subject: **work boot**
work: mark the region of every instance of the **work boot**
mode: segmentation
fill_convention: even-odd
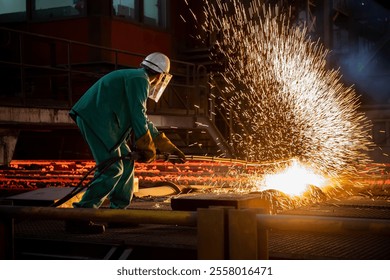
[[[71,233],[75,233],[96,234],[100,234],[105,232],[105,226],[102,224],[98,224],[94,223],[91,221],[66,221],[65,224],[65,231]]]

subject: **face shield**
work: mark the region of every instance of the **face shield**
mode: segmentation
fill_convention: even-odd
[[[170,81],[172,77],[172,75],[168,73],[161,73],[160,76],[159,80],[153,85],[151,85],[148,97],[156,102],[158,102],[162,94]]]

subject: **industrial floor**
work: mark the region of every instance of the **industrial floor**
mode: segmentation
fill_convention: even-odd
[[[197,227],[162,225],[152,225],[142,224],[135,227],[113,228],[106,228],[105,234],[74,234],[65,232],[64,221],[25,221],[15,222],[15,259],[22,259],[172,259],[197,259]],[[278,231],[269,231],[269,259],[306,259],[317,260],[335,259],[354,260],[362,259],[371,260],[390,259],[390,240],[388,235],[371,235],[363,232],[349,233],[321,233]],[[364,196],[352,196],[345,199],[322,202],[285,211],[281,214],[338,217],[352,217],[390,220],[390,201],[387,196],[372,198]],[[171,210],[169,199],[158,199],[160,200],[135,199],[130,209],[150,209]]]
[[[170,259],[198,259],[198,231],[196,226],[180,226],[160,224],[140,224],[136,227],[106,228],[105,234],[76,234],[65,232],[65,220],[15,220],[14,235],[14,259],[140,259],[147,260]],[[150,182],[145,179],[157,181],[169,181],[174,178],[175,182],[164,187],[156,188],[152,196],[148,188],[143,189],[135,196],[129,209],[153,209],[161,211],[171,211],[180,206],[187,209],[179,209],[185,211],[194,211],[198,208],[217,206],[240,208],[263,208],[264,205],[255,203],[241,194],[235,194],[236,198],[223,205],[213,205],[221,202],[220,195],[204,193],[203,181],[214,179],[215,183],[238,179],[226,176],[229,164],[200,163],[192,162],[178,171],[165,163],[157,163],[152,166],[140,166],[137,174],[144,179],[143,185]],[[270,259],[315,259],[371,260],[390,259],[390,243],[389,234],[369,234],[365,229],[350,233],[335,233],[299,231],[280,231],[273,229],[269,231],[268,247]],[[390,223],[390,165],[386,173],[369,177],[364,179],[368,182],[368,188],[357,187],[361,181],[352,181],[351,188],[343,186],[343,196],[337,193],[325,199],[321,199],[321,192],[317,200],[274,211],[272,215],[290,215],[294,217],[334,217],[367,219],[371,221],[385,221]],[[64,191],[69,192],[68,186],[79,180],[79,175],[88,170],[94,163],[56,162],[36,161],[38,162],[14,162],[10,170],[2,170],[2,185],[11,187],[20,185],[27,189],[35,188],[37,193],[42,191],[44,196],[48,186],[55,186],[50,190],[58,190],[53,194],[59,198],[65,195]],[[40,206],[49,207],[53,201],[44,202],[38,199],[38,195],[29,195],[38,205],[31,204],[23,197],[12,201],[13,205],[22,205],[27,202],[29,206]],[[204,205],[204,201],[196,201],[190,196],[197,192],[203,194],[210,205]],[[177,178],[181,178],[187,187],[177,190]],[[277,208],[273,203],[283,202],[283,196],[276,196],[270,205]],[[183,199],[178,207],[175,203],[178,197]],[[10,201],[0,199],[0,204],[6,204]],[[142,190],[147,191],[141,196]],[[105,203],[102,208],[108,208]]]

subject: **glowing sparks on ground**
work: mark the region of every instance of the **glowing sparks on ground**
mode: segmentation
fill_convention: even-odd
[[[326,61],[328,52],[318,40],[314,42],[308,39],[307,28],[292,24],[289,13],[282,13],[278,7],[266,7],[261,0],[254,0],[247,4],[237,0],[217,1],[205,1],[204,13],[207,19],[202,26],[203,30],[209,33],[211,38],[215,38],[213,57],[217,61],[224,61],[223,70],[214,75],[214,83],[223,83],[221,98],[221,109],[233,120],[235,133],[229,141],[241,158],[251,161],[276,161],[284,159],[296,159],[305,166],[309,164],[314,173],[334,179],[346,175],[353,175],[362,166],[366,166],[370,161],[366,153],[372,146],[369,130],[371,125],[363,113],[359,111],[359,99],[353,88],[345,86],[341,80],[341,75],[338,70],[328,70]],[[300,179],[302,184],[312,184],[304,181],[308,176],[302,174]],[[293,188],[293,181],[289,179],[288,188]]]
[[[322,176],[317,174],[309,168],[300,164],[294,160],[290,166],[280,172],[272,174],[266,174],[263,180],[260,184],[259,189],[262,190],[266,190],[273,189],[281,191],[286,194],[293,196],[298,196],[303,194],[307,191],[310,186],[313,186],[321,188],[326,186],[329,182]]]

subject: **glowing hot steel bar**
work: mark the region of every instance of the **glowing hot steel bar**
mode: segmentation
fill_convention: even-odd
[[[343,186],[333,187],[330,182],[323,185],[323,181],[309,180],[312,176],[317,179],[311,172],[293,161],[269,163],[250,163],[238,160],[189,156],[189,160],[184,164],[174,164],[163,161],[157,161],[151,164],[136,164],[135,174],[139,181],[139,189],[144,191],[146,197],[157,195],[150,190],[163,186],[171,187],[173,192],[161,196],[166,196],[173,210],[193,210],[215,206],[232,207],[237,209],[244,208],[265,208],[269,212],[275,213],[281,209],[287,209],[301,205],[306,205],[332,198],[344,193],[351,193],[350,184],[354,185],[353,181],[345,182]],[[59,190],[50,195],[62,196],[68,189],[77,185],[82,177],[95,165],[92,161],[13,161],[8,169],[0,170],[0,189],[3,194],[20,196],[27,192],[36,191],[42,191],[48,188]],[[378,176],[374,174],[374,176],[364,177],[355,177],[359,185],[390,184],[388,176]],[[274,173],[268,173],[272,166]],[[22,196],[17,199],[25,200]],[[37,195],[35,200],[39,200]]]

